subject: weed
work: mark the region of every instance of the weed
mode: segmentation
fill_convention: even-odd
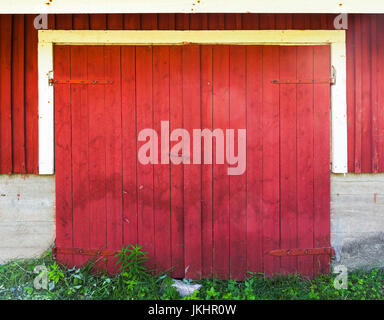
[[[167,274],[156,275],[145,269],[146,254],[140,246],[129,246],[118,252],[119,264],[121,272],[116,275],[109,275],[103,271],[95,272],[95,260],[83,267],[64,268],[49,255],[33,260],[16,260],[0,266],[0,299],[26,299],[30,300],[45,299],[89,300],[98,299],[173,299],[196,300],[209,299],[250,300],[269,299],[300,300],[307,299],[322,300],[326,299],[341,300],[384,300],[384,269],[375,269],[368,271],[353,271],[348,274],[348,288],[338,290],[334,288],[334,275],[330,274],[320,276],[312,280],[308,280],[298,275],[280,276],[267,278],[263,274],[255,273],[250,273],[248,278],[240,282],[231,280],[227,281],[214,279],[207,279],[196,281],[202,285],[199,291],[195,291],[192,295],[182,298],[173,286],[173,279]],[[49,284],[48,289],[35,289],[33,281],[37,275],[33,271],[37,265],[45,265],[48,272]]]
[[[148,279],[149,275],[144,264],[148,258],[146,252],[142,251],[142,246],[135,245],[131,245],[131,244],[126,247],[123,246],[121,250],[117,252],[115,256],[119,259],[115,263],[119,265],[119,269],[123,272],[123,276],[132,281]]]
[[[48,274],[49,279],[53,280],[56,285],[58,283],[60,279],[64,278],[64,274],[59,267],[55,261],[50,267],[51,267],[51,271]]]

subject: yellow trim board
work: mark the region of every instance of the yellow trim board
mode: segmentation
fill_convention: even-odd
[[[345,43],[345,30],[235,30],[207,30],[185,31],[132,30],[39,30],[39,43],[45,43],[83,45],[95,45],[99,44],[106,45],[147,45],[151,44],[156,45],[173,45],[196,44],[233,44],[238,45],[271,44],[279,45],[288,44],[309,45],[318,44]]]

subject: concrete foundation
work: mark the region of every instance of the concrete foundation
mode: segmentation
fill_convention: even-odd
[[[346,266],[350,269],[368,269],[376,267],[384,267],[384,174],[333,174],[331,177],[331,244],[336,250],[337,255],[333,265],[342,264]]]
[[[31,258],[38,257],[44,253],[54,243],[55,237],[55,183],[54,176],[22,175],[0,175],[0,264],[12,259],[21,258]]]
[[[356,268],[365,269],[384,266],[384,174],[332,174],[331,179],[331,244],[336,250],[336,258],[333,262],[334,265],[343,264],[351,270]],[[32,258],[40,256],[54,244],[55,236],[55,185],[54,176],[20,175],[0,175],[0,263],[19,258]]]

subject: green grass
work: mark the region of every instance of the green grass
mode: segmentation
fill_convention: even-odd
[[[154,276],[142,270],[139,277],[133,276],[127,271],[112,277],[104,273],[90,272],[92,265],[79,269],[65,269],[58,266],[49,254],[39,259],[14,261],[0,266],[0,300],[7,299],[90,299],[181,299],[175,288],[171,287],[172,279],[166,274]],[[209,279],[200,281],[202,288],[186,299],[232,299],[236,300],[251,299],[365,299],[384,299],[384,269],[375,269],[370,271],[356,271],[348,274],[348,289],[335,290],[333,283],[335,275],[323,275],[311,281],[304,279],[297,275],[282,277],[266,278],[259,274],[251,275],[247,280],[240,282]],[[33,283],[36,275],[33,271],[37,265],[45,265],[48,270],[48,289],[35,290]]]

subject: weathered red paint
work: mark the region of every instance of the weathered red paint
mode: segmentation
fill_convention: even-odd
[[[37,32],[33,27],[34,15],[0,15],[1,33],[0,39],[1,83],[0,137],[2,142],[0,153],[0,173],[38,173],[38,133]],[[384,60],[384,37],[380,31],[384,26],[384,15],[358,15],[349,15],[347,35],[347,93],[348,115],[348,171],[353,172],[384,172],[384,145],[381,133],[384,129],[384,111],[379,107],[383,98]],[[72,15],[49,15],[49,29],[176,29],[180,30],[195,29],[333,29],[333,19],[336,15],[318,14],[142,14],[113,14],[87,15],[76,14]]]
[[[294,78],[298,75],[313,79],[329,77],[330,55],[328,46],[285,47],[273,46],[189,46],[140,46],[136,47],[104,46],[56,46],[54,53],[55,74],[58,79],[83,79],[89,82],[55,84],[56,181],[57,259],[69,265],[82,264],[89,249],[113,252],[128,244],[141,244],[149,255],[148,267],[160,271],[172,270],[174,277],[200,278],[214,276],[221,279],[243,279],[249,271],[270,274],[299,272],[309,276],[329,270],[329,257],[300,257],[268,255],[270,251],[289,248],[313,248],[330,246],[329,136],[330,132],[329,111],[330,83],[313,83],[285,84],[273,83],[273,79]],[[244,175],[227,175],[227,166],[220,164],[194,164],[194,153],[190,164],[142,164],[136,155],[143,143],[137,139],[141,129],[154,128],[161,135],[161,121],[170,121],[169,131],[182,127],[190,132],[194,129],[247,129],[247,167]],[[111,272],[117,271],[113,261],[99,261],[99,265]],[[93,79],[109,80],[104,84],[92,84]],[[213,147],[213,160],[218,148]],[[299,179],[301,171],[306,179]],[[64,248],[77,248],[74,252]],[[176,142],[170,141],[171,148]]]

